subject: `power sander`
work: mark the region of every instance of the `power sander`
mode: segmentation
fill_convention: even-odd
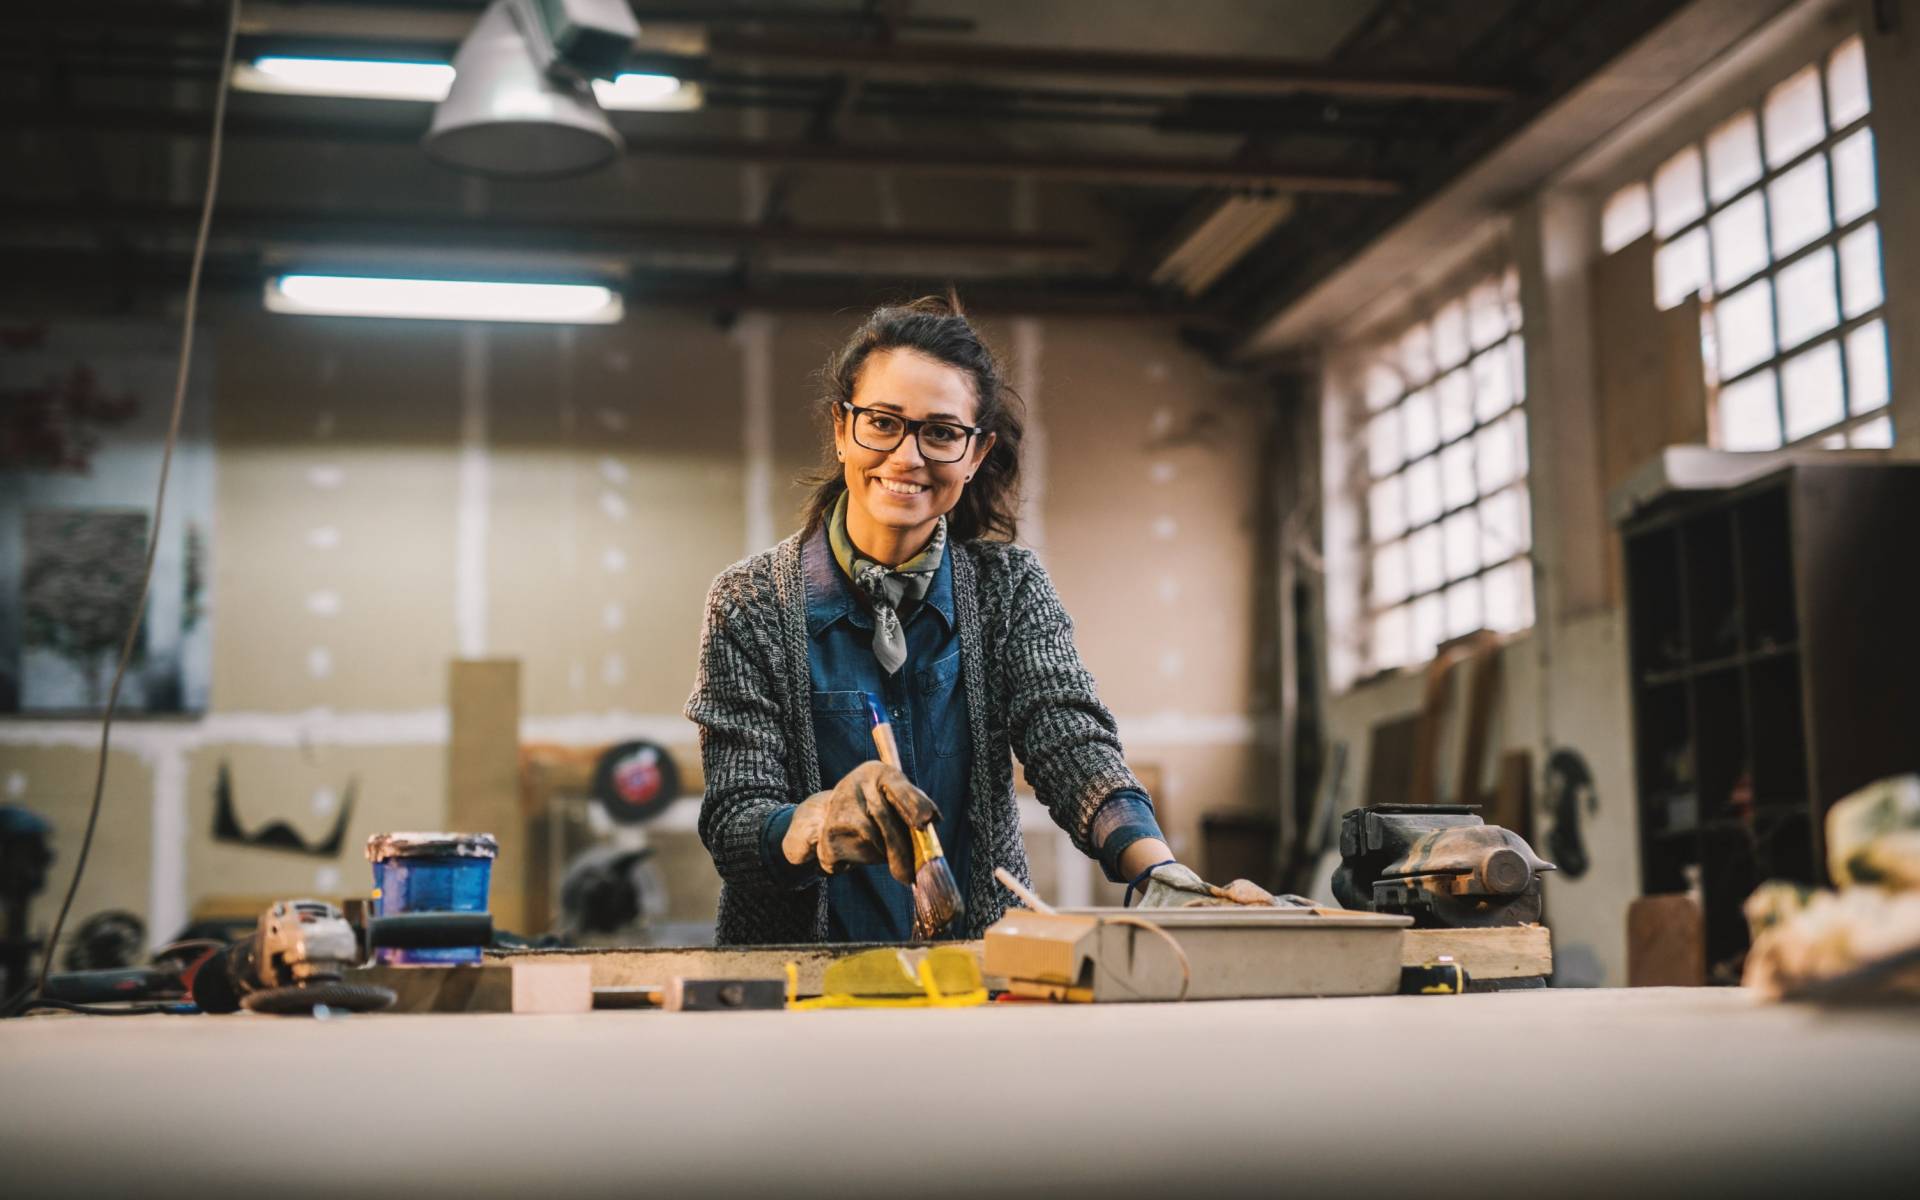
[[[1473,805],[1388,804],[1356,809],[1343,815],[1340,833],[1341,864],[1333,878],[1333,894],[1347,908],[1411,915],[1417,927],[1466,928],[1509,926],[1539,922],[1542,911],[1541,874],[1557,867],[1539,857],[1518,833],[1483,822]]]

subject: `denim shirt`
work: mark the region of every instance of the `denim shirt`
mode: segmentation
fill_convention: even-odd
[[[881,698],[889,713],[905,774],[932,799],[940,814],[935,827],[961,893],[966,895],[970,876],[972,833],[966,813],[972,750],[954,607],[951,553],[944,557],[923,601],[902,616],[908,650],[905,665],[889,678],[872,653],[873,615],[834,559],[823,528],[808,538],[800,555],[806,593],[812,716],[820,777],[829,787],[857,766],[877,756],[864,697],[869,693]],[[912,890],[893,879],[884,863],[852,867],[826,878],[814,864],[798,867],[786,863],[780,848],[794,811],[790,805],[769,818],[762,849],[770,868],[793,886],[808,886],[824,878],[828,889],[828,937],[834,942],[903,942],[912,937]],[[1096,836],[1109,877],[1114,877],[1118,853],[1138,837],[1161,837],[1145,794],[1126,789],[1109,798],[1096,818]]]

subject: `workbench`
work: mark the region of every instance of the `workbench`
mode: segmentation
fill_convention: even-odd
[[[1111,1006],[992,1005],[971,1010],[375,1016],[322,1020],[253,1016],[39,1017],[0,1024],[0,1192],[17,1197],[134,1195],[374,1197],[481,1196],[1057,1196],[1081,1194],[1430,1196],[1836,1194],[1897,1179],[1902,1193],[1920,1170],[1920,1009],[1828,1010],[1765,1003],[1738,989],[1641,989]]]

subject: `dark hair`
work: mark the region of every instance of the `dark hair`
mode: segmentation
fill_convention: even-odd
[[[846,486],[842,465],[831,457],[833,423],[841,402],[851,402],[863,367],[874,352],[907,349],[964,372],[971,379],[978,405],[974,425],[997,439],[948,515],[950,539],[969,540],[981,537],[1012,541],[1018,530],[1020,446],[1024,430],[1024,402],[1004,381],[997,358],[962,311],[957,295],[950,291],[946,296],[926,296],[901,305],[877,308],[822,369],[820,408],[827,422],[829,456],[821,468],[800,481],[813,489],[807,505],[804,531],[810,533],[824,523]]]

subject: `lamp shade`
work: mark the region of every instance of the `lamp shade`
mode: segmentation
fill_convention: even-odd
[[[422,146],[430,157],[452,169],[498,177],[539,179],[570,176],[603,166],[623,150],[623,142],[599,107],[586,81],[558,81],[540,68],[506,0],[496,0],[486,10],[455,56],[456,74],[448,95],[438,106]]]

